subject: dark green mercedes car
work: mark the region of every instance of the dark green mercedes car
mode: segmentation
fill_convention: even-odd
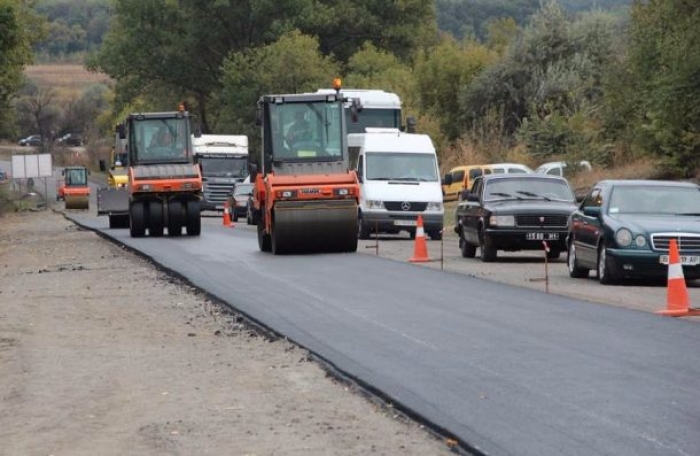
[[[596,270],[599,282],[603,284],[614,284],[626,278],[662,278],[667,276],[670,239],[676,239],[680,251],[685,279],[700,279],[700,186],[689,182],[639,180],[603,180],[594,185],[579,207],[571,216],[567,238],[569,275],[574,278],[588,277],[590,270]]]

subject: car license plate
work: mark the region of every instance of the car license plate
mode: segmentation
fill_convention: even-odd
[[[526,233],[526,240],[547,241],[554,241],[559,240],[559,233]]]
[[[681,255],[680,260],[682,265],[696,265],[700,264],[700,256],[693,256]],[[669,255],[660,255],[659,262],[666,265],[669,264]]]
[[[395,220],[394,223],[395,226],[416,226],[417,224],[418,223],[414,220]]]

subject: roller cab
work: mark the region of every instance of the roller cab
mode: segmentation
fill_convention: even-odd
[[[359,189],[356,173],[349,166],[346,138],[346,123],[343,108],[344,100],[340,92],[326,94],[316,93],[307,94],[265,95],[258,101],[257,120],[262,129],[261,170],[255,169],[254,214],[257,219],[259,248],[263,251],[270,251],[274,253],[353,252],[357,250],[357,224]]]

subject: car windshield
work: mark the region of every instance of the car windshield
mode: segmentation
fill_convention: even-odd
[[[247,195],[252,192],[253,188],[253,184],[239,184],[235,186],[234,191],[234,195]]]
[[[483,199],[487,201],[513,199],[533,199],[563,201],[569,201],[573,202],[575,198],[568,184],[565,180],[533,177],[519,177],[517,178],[502,178],[492,179],[485,182]]]
[[[608,209],[608,214],[643,214],[666,215],[700,215],[700,188],[695,186],[646,185],[619,185],[612,188]]]
[[[415,181],[436,182],[439,180],[435,157],[433,154],[415,153],[379,153],[375,152],[366,154],[367,159],[366,168],[366,176],[367,180],[402,180]]]

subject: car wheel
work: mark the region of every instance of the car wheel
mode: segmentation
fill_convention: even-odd
[[[480,235],[480,248],[481,258],[482,262],[492,262],[496,260],[497,256],[497,251],[492,242],[489,238],[483,235]]]
[[[619,279],[616,266],[613,258],[607,256],[605,245],[601,244],[598,251],[597,272],[599,283],[606,285],[618,283]]]
[[[550,250],[546,253],[548,261],[549,260],[555,260],[559,258],[561,254],[561,251],[559,250],[550,248]]]
[[[370,231],[368,227],[364,222],[362,216],[358,216],[358,239],[365,240],[370,238]]]
[[[461,237],[460,238],[460,248],[462,256],[462,257],[467,258],[474,258],[476,254],[476,246],[469,244],[466,240]]]
[[[571,278],[587,278],[589,274],[589,269],[581,268],[578,264],[574,242],[572,241],[569,246],[567,258],[567,263],[569,274]]]

